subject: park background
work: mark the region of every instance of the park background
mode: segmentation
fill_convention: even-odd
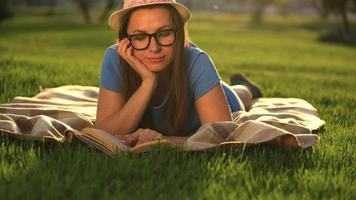
[[[189,24],[191,40],[210,55],[223,79],[228,82],[231,74],[237,72],[243,73],[260,85],[266,97],[292,97],[303,98],[315,106],[326,123],[323,131],[319,133],[321,139],[319,144],[309,149],[285,149],[277,146],[265,145],[245,149],[199,153],[157,149],[149,154],[137,155],[126,154],[111,158],[95,150],[79,144],[61,144],[21,141],[4,135],[0,135],[0,193],[3,199],[51,199],[78,198],[95,199],[99,198],[192,199],[356,199],[356,152],[355,148],[356,114],[355,108],[356,96],[356,45],[355,0],[350,0],[197,0],[180,2],[191,8],[193,16]],[[72,84],[98,86],[102,57],[107,47],[115,42],[117,34],[110,30],[106,22],[109,13],[121,5],[121,1],[59,0],[0,0],[0,103],[8,103],[16,96],[33,96],[43,88]]]

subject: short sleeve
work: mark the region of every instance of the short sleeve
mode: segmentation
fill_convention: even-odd
[[[121,68],[119,58],[116,53],[116,49],[117,47],[118,46],[114,45],[107,49],[104,55],[101,72],[100,79],[100,83],[101,87],[102,87],[109,90],[117,92],[121,92]]]
[[[201,52],[195,59],[190,67],[189,74],[190,80],[190,88],[193,94],[194,99],[196,100],[198,99],[211,90],[215,86],[219,83],[220,83],[221,78],[218,74],[216,69],[212,61],[208,55],[204,52]]]

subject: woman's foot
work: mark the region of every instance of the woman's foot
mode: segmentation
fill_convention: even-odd
[[[239,73],[231,75],[230,79],[231,83],[231,85],[243,85],[250,89],[252,95],[252,99],[254,99],[259,98],[263,96],[262,92],[256,84],[246,78],[246,77]]]

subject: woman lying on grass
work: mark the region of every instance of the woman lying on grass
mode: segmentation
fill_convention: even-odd
[[[117,11],[112,14],[109,20],[110,27],[119,33],[118,43],[108,48],[105,54],[101,74],[101,84],[98,101],[97,117],[95,126],[117,136],[128,144],[133,145],[162,138],[170,140],[175,143],[184,142],[187,137],[192,134],[203,124],[208,122],[227,121],[232,121],[232,112],[242,110],[250,105],[252,99],[261,96],[260,90],[240,75],[236,75],[231,79],[238,85],[230,86],[223,82],[218,74],[214,65],[208,55],[189,40],[186,24],[190,17],[190,13],[188,9],[174,0],[125,0],[123,9]]]

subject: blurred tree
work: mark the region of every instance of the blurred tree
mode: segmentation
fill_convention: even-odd
[[[99,19],[100,22],[105,22],[108,15],[111,9],[114,8],[115,4],[115,0],[107,0],[106,3],[106,5],[103,12],[102,13]]]
[[[341,16],[342,26],[341,30],[342,34],[346,37],[350,37],[352,33],[348,16],[348,12],[356,12],[355,8],[356,6],[356,0],[311,0],[313,5],[315,9],[316,8],[322,18],[325,19],[329,16],[330,12]]]
[[[286,5],[287,1],[288,0],[253,0],[253,7],[252,18],[252,22],[257,25],[262,23],[263,18],[265,13],[265,11],[268,6],[273,4],[280,7],[284,7]],[[286,13],[285,9],[283,12]]]
[[[185,2],[185,6],[190,10],[192,10],[192,0],[186,0]]]
[[[76,3],[83,14],[85,21],[85,22],[89,24],[92,23],[92,20],[90,12],[90,8],[96,4],[100,3],[98,1],[90,0],[74,0],[75,4]],[[106,0],[105,6],[104,9],[99,18],[99,21],[102,22],[106,21],[108,15],[111,9],[115,8],[116,2],[117,1],[118,1],[120,5],[123,1],[122,0]]]
[[[288,14],[288,0],[275,0],[275,5],[276,5],[278,9],[278,13],[283,16],[289,15]]]
[[[88,24],[90,24],[92,21],[90,11],[91,4],[90,0],[74,0],[74,1],[77,5],[78,7],[81,11],[84,17],[85,22]]]
[[[194,0],[177,0],[177,2],[182,4],[188,8],[190,11],[192,9],[193,1]]]
[[[6,0],[0,0],[0,22],[6,19],[11,17],[12,15],[9,9],[8,1]]]
[[[323,0],[311,0],[312,7],[313,6],[316,10],[318,14],[319,14],[322,19],[327,19],[329,15],[329,13],[327,9],[325,7],[325,3],[324,5]]]
[[[48,0],[48,9],[46,14],[48,15],[46,16],[53,16],[54,14],[55,9],[57,5],[57,0]]]
[[[252,20],[253,24],[261,24],[263,16],[264,16],[265,11],[266,7],[272,3],[274,1],[272,0],[255,0],[254,2],[252,16]]]

